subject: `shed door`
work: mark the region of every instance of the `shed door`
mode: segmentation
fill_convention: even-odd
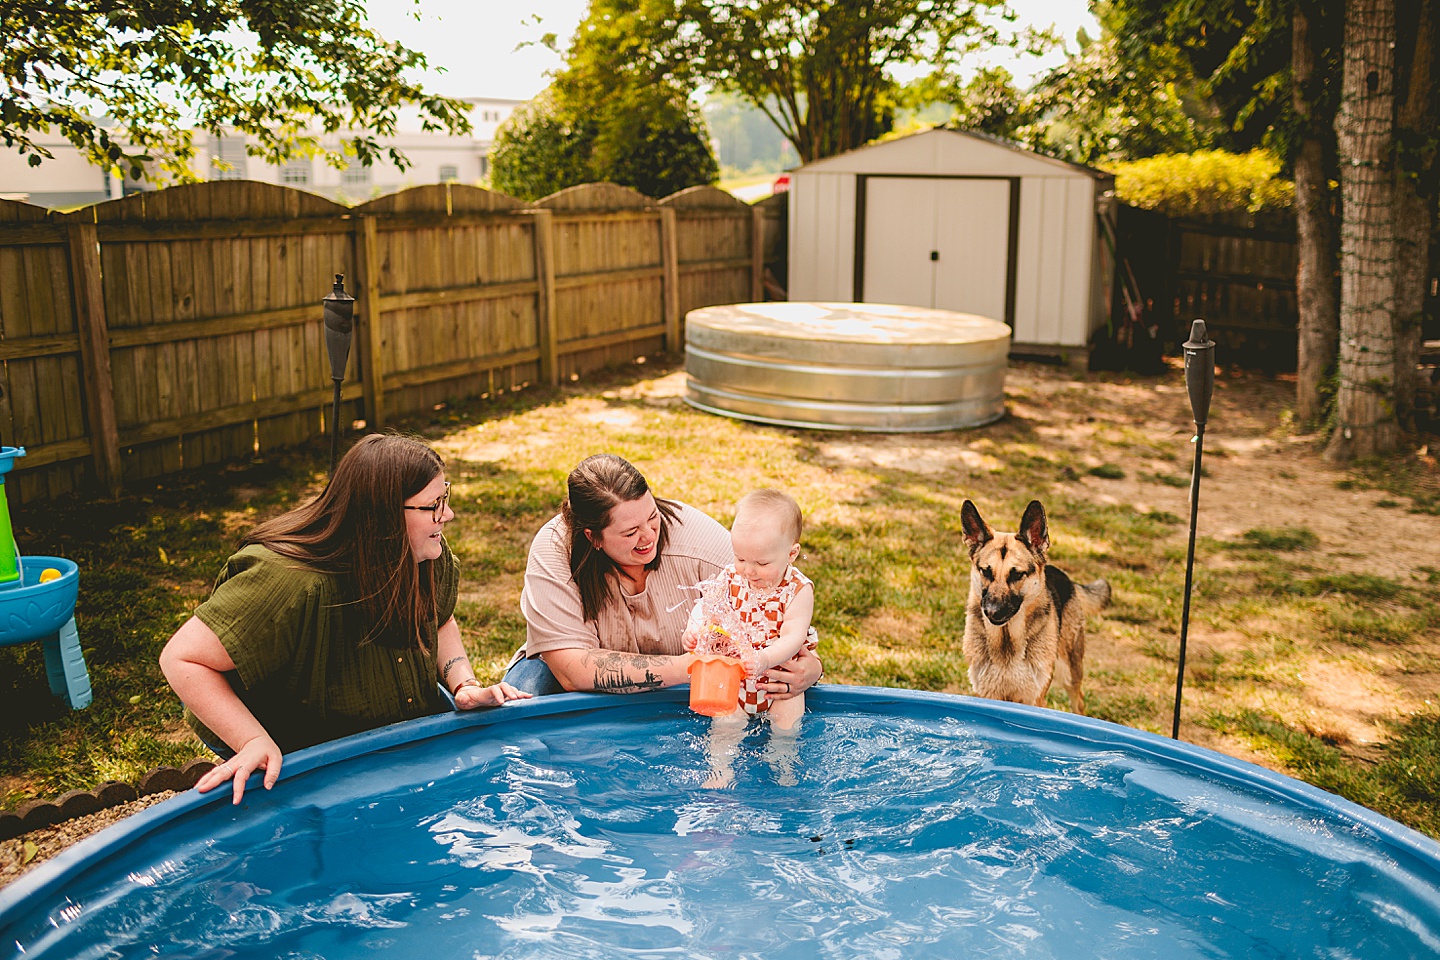
[[[863,296],[865,302],[910,304],[959,311],[1006,321],[1011,185],[1010,180],[930,178],[867,177],[865,193]]]

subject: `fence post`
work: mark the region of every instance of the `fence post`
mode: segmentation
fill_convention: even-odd
[[[382,347],[383,343],[382,316],[380,306],[380,278],[377,219],[373,216],[361,216],[355,234],[356,252],[355,261],[361,274],[358,286],[359,312],[364,333],[360,359],[367,425],[373,430],[382,429],[385,421]]]
[[[672,207],[660,207],[662,270],[662,307],[665,330],[664,338],[667,351],[677,354],[684,349],[680,341],[679,290],[677,223],[676,210]]]
[[[537,297],[537,342],[541,380],[552,387],[559,383],[556,303],[553,212],[547,209],[531,210]]]
[[[114,392],[97,227],[94,223],[75,222],[67,225],[68,246],[82,366],[89,414],[88,428],[95,471],[101,485],[111,497],[118,496],[122,488],[123,474],[114,401]]]
[[[765,212],[759,204],[750,206],[751,222],[751,302],[762,302],[764,298],[765,240]]]

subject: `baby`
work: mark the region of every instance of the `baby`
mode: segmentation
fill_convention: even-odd
[[[747,670],[734,713],[717,719],[712,732],[712,764],[716,770],[707,786],[723,786],[729,783],[727,740],[737,745],[749,716],[766,713],[775,730],[793,735],[804,712],[804,694],[775,701],[758,685],[767,682],[765,671],[794,657],[803,645],[814,643],[810,625],[814,602],[813,583],[791,565],[799,553],[802,515],[798,504],[788,494],[768,488],[751,492],[738,503],[731,534],[735,562],[718,574],[711,591],[720,591],[732,624],[740,625],[739,636],[730,635]],[[706,652],[706,641],[718,624],[707,623],[705,598],[696,603],[684,636],[685,647]]]

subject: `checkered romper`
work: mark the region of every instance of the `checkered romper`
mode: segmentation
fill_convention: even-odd
[[[786,607],[801,589],[812,582],[791,565],[776,587],[761,594],[753,591],[744,577],[737,574],[732,564],[718,575],[726,587],[739,618],[754,629],[754,636],[763,637],[760,647],[766,647],[778,639]],[[747,714],[753,715],[769,710],[771,703],[768,693],[757,688],[758,683],[767,682],[767,674],[756,678],[746,677],[742,682],[740,690],[740,702]],[[812,630],[806,644],[814,649],[815,635]]]

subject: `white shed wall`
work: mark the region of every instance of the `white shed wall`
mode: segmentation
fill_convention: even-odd
[[[791,175],[789,299],[849,301],[854,292],[856,174],[897,174],[1017,177],[1021,178],[1013,340],[1019,344],[1083,347],[1104,320],[1103,278],[1097,261],[1096,178],[1067,164],[952,131],[934,131],[861,149],[804,166]]]
[[[1089,178],[1025,177],[1022,181],[1014,340],[1019,343],[1083,346],[1096,325],[1104,319],[1095,315],[1095,298],[1092,291],[1095,221],[1095,182]]]
[[[855,178],[853,174],[798,171],[792,178],[789,220],[789,300],[824,300],[848,302],[854,297]]]

